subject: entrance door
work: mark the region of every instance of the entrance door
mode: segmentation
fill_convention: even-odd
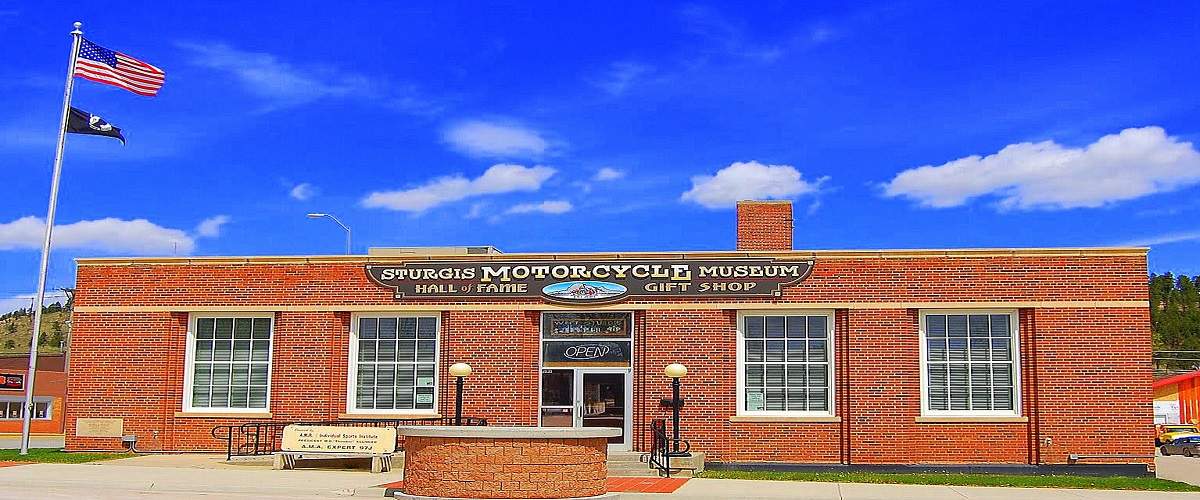
[[[621,435],[609,438],[610,449],[621,451],[630,451],[632,385],[629,370],[578,369],[544,369],[542,375],[542,388],[541,425],[547,427],[612,427],[621,429]]]

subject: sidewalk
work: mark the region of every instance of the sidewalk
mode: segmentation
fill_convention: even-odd
[[[1052,499],[1121,500],[1200,499],[1200,493],[1156,492],[1102,490],[1064,490],[1060,489],[909,485],[736,480],[728,479],[691,479],[673,494],[622,494],[622,499],[725,499],[861,500],[1041,500]]]
[[[87,464],[34,464],[0,468],[0,499],[124,499],[133,497],[170,499],[207,498],[316,499],[383,498],[384,489],[376,486],[400,480],[403,474],[399,471],[383,474],[346,470],[308,470],[274,471],[266,463],[235,465],[222,463],[224,455],[150,455],[125,459]],[[1121,500],[1200,499],[1200,493],[1189,493],[932,486],[732,480],[718,479],[691,479],[673,494],[622,494],[621,498],[644,500],[705,499],[886,500],[1030,500],[1053,499]]]

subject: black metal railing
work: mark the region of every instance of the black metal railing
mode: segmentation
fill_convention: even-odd
[[[253,456],[268,455],[280,451],[284,427],[292,424],[307,425],[364,427],[391,427],[433,425],[455,425],[455,417],[432,417],[428,418],[398,419],[347,419],[331,421],[260,421],[214,427],[211,432],[213,438],[225,441],[228,460],[235,456]],[[487,426],[487,419],[472,417],[462,417],[460,425],[471,426]],[[399,441],[396,449],[401,449]]]
[[[690,452],[690,443],[682,439],[676,440],[668,434],[665,419],[656,419],[651,422],[651,450],[646,456],[650,466],[658,471],[659,476],[670,477],[673,472],[680,470],[680,468],[671,466],[671,458],[676,457],[688,456]]]

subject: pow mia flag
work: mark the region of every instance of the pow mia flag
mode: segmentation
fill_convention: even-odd
[[[92,114],[76,108],[71,107],[67,123],[67,132],[70,133],[105,136],[115,138],[121,141],[124,146],[125,140],[121,132],[121,129],[114,126],[97,115]]]

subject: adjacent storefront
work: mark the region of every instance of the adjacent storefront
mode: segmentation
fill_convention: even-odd
[[[869,464],[957,463],[1058,464],[1080,454],[1102,463],[1149,463],[1153,441],[1145,248],[840,251],[793,251],[790,204],[754,201],[738,205],[738,250],[727,252],[545,254],[372,252],[364,256],[79,259],[66,424],[68,449],[120,448],[114,430],[137,436],[139,450],[212,450],[224,445],[211,436],[212,427],[244,422],[429,417],[454,413],[454,379],[447,371],[454,362],[471,364],[463,412],[500,425],[622,428],[609,442],[614,450],[646,450],[651,421],[669,416],[667,363],[685,364],[682,435],[713,461]]]

